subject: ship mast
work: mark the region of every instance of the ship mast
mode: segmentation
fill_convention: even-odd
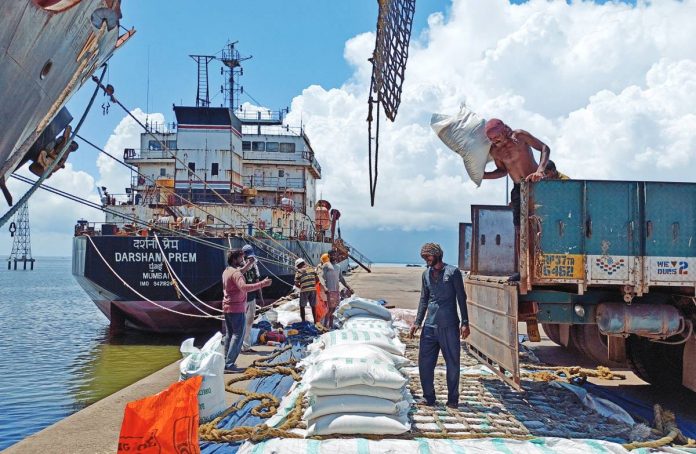
[[[243,87],[238,83],[237,79],[243,75],[243,69],[241,63],[254,57],[251,56],[241,57],[238,50],[235,47],[238,41],[227,44],[226,48],[222,52],[222,56],[221,60],[224,65],[223,72],[226,76],[223,90],[228,100],[228,106],[233,112],[238,109],[239,99],[243,93]]]
[[[197,88],[196,107],[209,107],[210,105],[208,74],[208,66],[209,62],[215,59],[215,56],[203,55],[188,55],[198,64],[198,77]]]

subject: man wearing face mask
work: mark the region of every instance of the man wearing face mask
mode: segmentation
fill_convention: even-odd
[[[447,407],[458,408],[461,340],[467,338],[470,333],[465,293],[462,274],[458,268],[443,262],[443,251],[438,243],[426,243],[421,250],[421,256],[428,266],[423,273],[421,294],[416,319],[410,330],[410,337],[414,336],[425,320],[419,343],[419,371],[423,395],[422,405],[435,406],[434,373],[440,349],[446,364],[446,376],[448,392]],[[457,311],[458,305],[461,316],[461,323]]]

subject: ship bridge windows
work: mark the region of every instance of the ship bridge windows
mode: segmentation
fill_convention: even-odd
[[[219,172],[219,164],[217,163],[212,163],[211,166],[211,176],[218,176]]]
[[[177,140],[161,140],[163,141],[155,140],[149,140],[148,145],[148,150],[153,151],[163,151],[163,143],[167,149],[174,150],[172,149],[177,149]]]
[[[189,161],[188,166],[190,172],[195,172],[196,170],[196,163],[194,162],[190,162]]]
[[[295,153],[296,149],[296,144],[292,142],[274,142],[252,141],[242,141],[242,151],[253,151],[272,152],[291,153]]]
[[[160,177],[165,177],[166,175],[166,168],[160,168]]]
[[[285,171],[283,169],[279,169],[278,172],[278,177],[284,177],[285,175]]]
[[[280,152],[289,153],[294,153],[295,151],[295,143],[289,142],[291,143],[280,143]]]
[[[252,151],[265,151],[266,149],[265,145],[267,144],[265,142],[255,141],[253,142],[252,143]]]

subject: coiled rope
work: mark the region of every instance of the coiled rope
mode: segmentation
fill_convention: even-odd
[[[303,378],[292,368],[285,365],[295,365],[297,361],[294,358],[281,363],[271,364],[268,363],[292,347],[288,346],[283,349],[278,350],[268,357],[256,360],[252,364],[245,372],[234,377],[227,382],[225,388],[227,392],[244,396],[243,398],[209,423],[201,424],[199,428],[199,439],[203,441],[226,442],[252,441],[257,442],[273,438],[304,438],[299,435],[289,431],[300,426],[302,419],[303,412],[304,392],[300,393],[293,407],[286,420],[276,429],[263,424],[256,426],[241,426],[230,429],[224,429],[216,427],[225,417],[241,409],[250,402],[259,401],[257,405],[251,409],[250,413],[254,416],[262,418],[268,418],[276,414],[281,401],[271,393],[259,393],[232,386],[235,383],[277,374],[288,375],[298,382]]]

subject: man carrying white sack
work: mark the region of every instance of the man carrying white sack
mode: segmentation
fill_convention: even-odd
[[[434,382],[434,374],[438,356],[441,349],[445,361],[448,395],[446,406],[452,408],[458,408],[459,395],[460,362],[461,340],[469,337],[468,314],[462,274],[459,269],[443,262],[443,251],[438,243],[426,243],[421,249],[421,256],[427,264],[427,269],[423,272],[421,294],[416,319],[410,330],[410,337],[414,336],[425,319],[420,339],[418,366],[423,395],[421,403],[430,406],[436,406]],[[461,314],[461,323],[457,311],[457,303]]]

